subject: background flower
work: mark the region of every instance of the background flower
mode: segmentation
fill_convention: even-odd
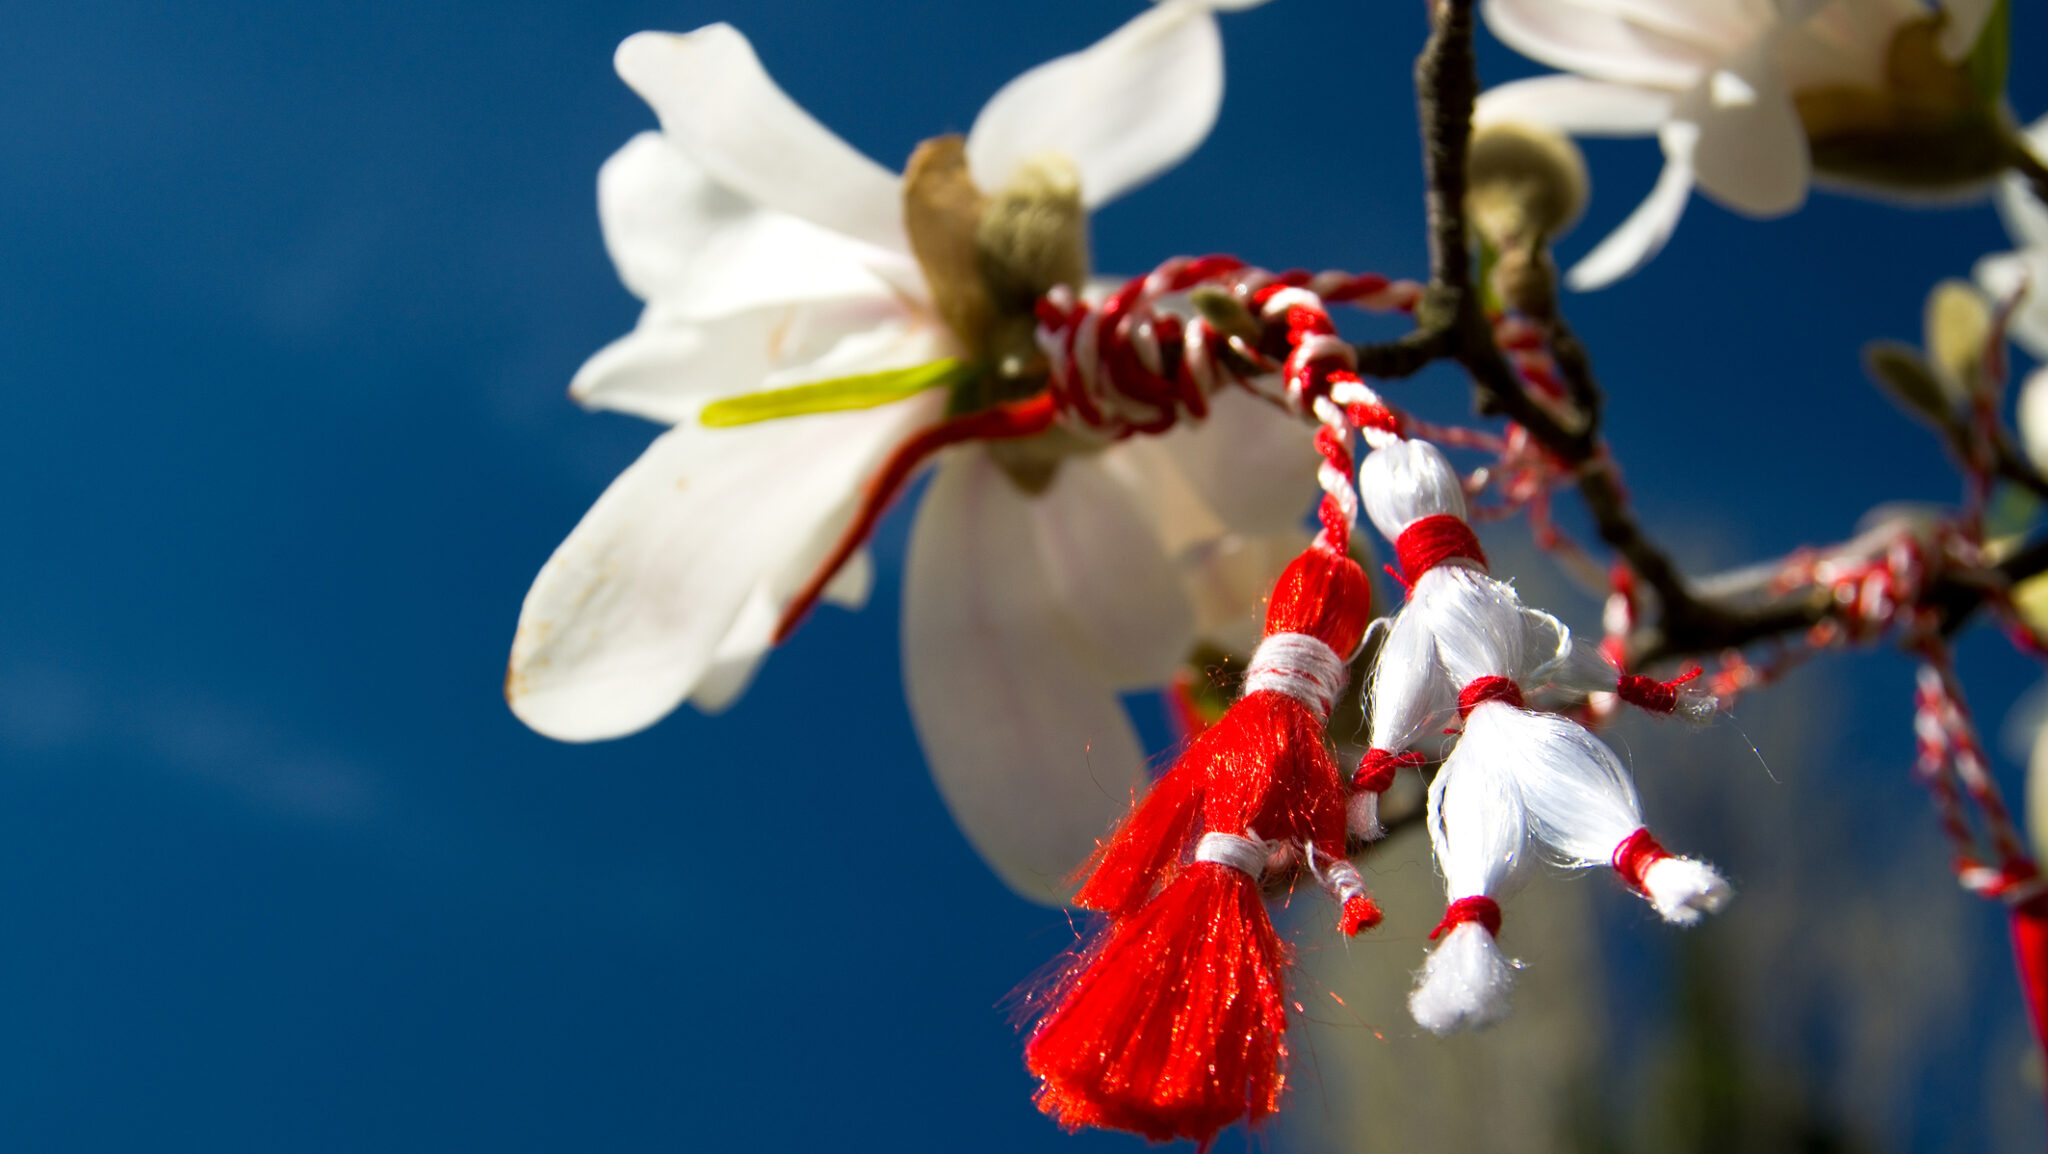
[[[1913,192],[1980,186],[2003,164],[1951,162],[1931,144],[1957,132],[1999,137],[1996,108],[2003,91],[2004,40],[1996,41],[1996,84],[1988,93],[1974,92],[1963,75],[1995,4],[1973,0],[1933,7],[1915,0],[1653,0],[1620,7],[1591,0],[1486,0],[1488,28],[1515,49],[1566,72],[1502,85],[1482,95],[1476,121],[1525,120],[1582,136],[1658,136],[1666,162],[1655,187],[1636,212],[1567,274],[1572,288],[1600,288],[1634,272],[1659,251],[1675,229],[1693,187],[1744,215],[1772,218],[1800,208],[1817,169],[1839,181]],[[1895,40],[1912,25],[1925,28],[1926,71],[1942,77],[1903,94],[1893,65]],[[1863,153],[1872,141],[1905,157],[1903,168],[1877,166]],[[1907,133],[1924,133],[1911,144],[1886,144]],[[1941,87],[1953,71],[1960,92]]]

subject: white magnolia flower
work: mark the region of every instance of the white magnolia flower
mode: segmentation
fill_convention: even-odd
[[[2017,248],[2014,252],[1983,257],[1974,268],[1975,278],[1997,301],[2004,302],[2023,289],[2026,293],[2008,320],[2008,334],[2038,360],[2048,361],[2048,212],[2023,178],[2013,173],[2001,182],[1996,199],[2000,214]],[[2048,116],[2030,125],[2025,136],[2037,154],[2048,154]]]
[[[616,53],[619,75],[654,107],[662,128],[631,140],[599,173],[600,219],[623,281],[648,304],[636,330],[591,358],[570,388],[578,401],[675,425],[612,484],[541,571],[523,607],[506,686],[512,709],[535,730],[567,741],[612,738],[649,726],[684,700],[715,711],[742,693],[790,606],[853,521],[870,478],[908,439],[942,421],[964,378],[985,387],[1003,306],[991,297],[982,235],[946,231],[946,205],[983,196],[1022,212],[1026,242],[1058,234],[1061,208],[1072,208],[1074,256],[1083,260],[1081,215],[1180,161],[1206,137],[1221,103],[1221,46],[1211,7],[1196,0],[1164,0],[1089,49],[1030,70],[998,91],[963,142],[922,146],[908,182],[859,154],[800,109],[769,79],[745,38],[728,26],[631,36]],[[1187,654],[1219,588],[1242,585],[1213,565],[1242,558],[1240,543],[1295,532],[1313,485],[1314,456],[1292,421],[1241,394],[1217,396],[1203,426],[1109,444],[1060,428],[1029,441],[947,449],[916,518],[904,584],[904,663],[910,706],[932,770],[954,814],[981,853],[1020,893],[1050,899],[1127,804],[1144,756],[1117,693],[1164,683]],[[856,607],[868,593],[865,557],[857,557],[825,588],[826,599]],[[978,306],[981,329],[959,322]]]
[[[1482,94],[1474,114],[1476,123],[1530,121],[1580,136],[1657,136],[1666,164],[1652,192],[1627,220],[1569,272],[1567,282],[1580,290],[1600,287],[1633,273],[1656,254],[1673,232],[1694,186],[1721,204],[1752,217],[1778,217],[1800,207],[1816,174],[1835,183],[1923,195],[1968,192],[2003,168],[2006,137],[1993,83],[2002,88],[2003,40],[1977,47],[1998,0],[1948,0],[1938,8],[1912,0],[1486,0],[1486,23],[1509,47],[1566,72],[1510,83]],[[1942,152],[1957,140],[1972,147]]]

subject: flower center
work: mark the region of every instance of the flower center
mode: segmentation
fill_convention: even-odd
[[[1817,172],[1842,180],[1897,191],[1937,194],[1964,190],[1995,177],[2009,164],[2013,144],[1998,112],[2003,91],[2007,47],[2002,17],[1994,17],[1972,49],[1959,60],[1946,59],[1939,44],[1948,13],[1938,12],[1903,23],[1892,35],[1878,85],[1832,84],[1797,89],[1793,96]]]
[[[968,169],[964,138],[953,135],[926,141],[917,148],[906,167],[903,189],[906,231],[939,313],[975,370],[953,384],[949,413],[958,416],[1029,397],[1045,387],[1046,364],[1035,340],[1037,301],[1057,285],[1079,290],[1086,278],[1088,263],[1086,220],[1077,167],[1064,155],[1048,152],[1025,160],[1003,186],[991,193],[976,185]],[[1043,491],[1064,456],[1096,446],[1057,427],[1037,437],[991,443],[990,452],[1015,483],[1028,492]]]

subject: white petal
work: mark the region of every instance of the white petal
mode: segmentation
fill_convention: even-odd
[[[821,591],[821,600],[826,603],[852,610],[863,609],[872,592],[875,576],[872,552],[863,546],[853,553]]]
[[[2048,474],[2048,366],[2034,369],[2024,381],[2017,400],[2016,423],[2026,456],[2036,469]]]
[[[899,252],[908,250],[902,226],[899,179],[827,130],[786,95],[765,72],[747,39],[729,25],[715,24],[687,34],[642,32],[625,39],[614,56],[617,73],[654,108],[669,139],[728,187],[763,204],[850,237]]]
[[[1207,5],[1188,0],[1163,0],[1088,49],[1037,66],[1007,83],[982,109],[969,134],[966,151],[973,179],[985,190],[1005,186],[1019,163],[1046,151],[1062,153],[1080,168],[1084,204],[1095,208],[1148,181],[1190,154],[1205,138],[1216,120],[1223,88],[1221,37]]]
[[[773,645],[773,635],[780,616],[779,607],[770,588],[766,584],[757,586],[747,598],[732,626],[714,650],[712,661],[686,699],[706,715],[720,713],[734,704],[750,685]]]
[[[644,300],[659,301],[665,310],[688,317],[711,317],[766,305],[889,293],[903,273],[903,257],[762,206],[727,189],[656,132],[641,133],[605,162],[598,177],[599,213],[607,247],[627,287]]]
[[[1635,273],[1661,250],[1677,226],[1691,192],[1693,179],[1689,156],[1692,125],[1675,122],[1660,134],[1666,146],[1666,162],[1652,191],[1630,216],[1569,271],[1565,283],[1574,290],[1588,291],[1604,287]]]
[[[787,601],[787,590],[778,590],[774,583],[763,583],[750,594],[730,630],[714,651],[712,662],[688,697],[688,702],[708,715],[722,712],[744,694],[773,645],[773,636]],[[863,607],[873,584],[873,563],[869,551],[864,547],[854,553],[822,591],[821,600],[844,608],[857,609]]]
[[[931,770],[948,807],[971,843],[1013,889],[1036,900],[1058,902],[1072,891],[1066,880],[1129,805],[1144,762],[1137,739],[1114,691],[1093,677],[1084,643],[1057,602],[1038,550],[1029,502],[978,448],[954,452],[941,466],[918,513],[909,548],[903,622],[904,669],[909,703]]]
[[[1155,687],[1167,681],[1187,655],[1194,639],[1194,611],[1178,572],[1162,550],[1155,527],[1129,493],[1091,460],[1073,457],[1061,465],[1048,488],[1028,503],[1046,576],[1104,684],[1126,689]]]
[[[737,655],[727,641],[749,598],[766,585],[778,610],[812,572],[850,517],[861,486],[883,456],[915,429],[938,418],[944,397],[932,392],[907,401],[858,412],[814,415],[721,430],[684,425],[665,434],[605,492],[541,571],[522,608],[505,689],[515,714],[539,732],[564,740],[595,740],[631,733],[658,720],[694,690],[715,660]]]
[[[2000,215],[2016,244],[2021,247],[2048,246],[2048,206],[2043,205],[2026,179],[2016,174],[2009,174],[2001,183],[1997,199]],[[2043,117],[2026,130],[2026,139],[2035,156],[2048,158],[2048,117]]]
[[[1474,109],[1474,125],[1501,123],[1534,123],[1576,136],[1610,136],[1627,137],[1653,135],[1670,116],[1674,97],[1667,91],[1591,80],[1568,74],[1556,74],[1507,83],[1482,93]]]
[[[2002,303],[2025,286],[2026,295],[2008,321],[2007,334],[2036,358],[2048,360],[2048,245],[2011,253],[1990,255],[1979,260],[1973,270],[1973,277],[1994,299]]]
[[[1487,26],[1500,40],[1521,53],[1552,66],[1598,79],[1676,90],[1691,87],[1731,44],[1705,43],[1650,28],[1617,15],[1561,0],[1487,0],[1483,12]]]
[[[1779,81],[1771,45],[1767,40],[1727,59],[1694,88],[1681,96],[1674,107],[1674,117],[1698,125],[1699,135],[1691,156],[1695,182],[1701,190],[1725,205],[1750,216],[1767,217],[1790,213],[1804,202],[1811,168],[1804,131],[1790,96]]]
[[[1242,534],[1269,535],[1300,525],[1318,495],[1316,471],[1320,458],[1315,454],[1309,429],[1293,416],[1243,390],[1228,389],[1211,398],[1211,413],[1203,422],[1185,422],[1156,441],[1174,460],[1191,486],[1229,529]]]
[[[687,422],[710,400],[789,384],[925,363],[949,354],[951,343],[935,320],[909,311],[892,295],[766,307],[700,320],[676,316],[660,306],[648,308],[634,331],[595,354],[578,372],[570,385],[570,395],[586,407],[630,413],[669,425]]]
[[[1312,541],[1307,529],[1293,529],[1271,536],[1224,536],[1179,558],[1183,583],[1196,610],[1196,630],[1200,640],[1248,654],[1260,641],[1269,593],[1283,570]]]
[[[1940,6],[1947,18],[1940,32],[1939,47],[1942,56],[1950,62],[1960,62],[1973,50],[1999,0],[1941,0]]]

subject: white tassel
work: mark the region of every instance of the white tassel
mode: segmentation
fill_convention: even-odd
[[[1432,734],[1462,706],[1468,713],[1455,749],[1440,770],[1429,797],[1431,837],[1453,906],[1447,935],[1422,969],[1409,1005],[1419,1024],[1439,1033],[1492,1020],[1504,1013],[1513,971],[1478,914],[1499,915],[1490,900],[1513,873],[1531,835],[1571,867],[1612,865],[1671,921],[1686,925],[1725,903],[1729,888],[1711,868],[1666,854],[1642,828],[1640,801],[1630,777],[1609,748],[1573,720],[1523,708],[1522,687],[1558,686],[1577,693],[1617,689],[1617,672],[1592,645],[1580,645],[1553,616],[1523,607],[1511,586],[1490,576],[1468,527],[1459,477],[1433,445],[1409,440],[1375,450],[1360,466],[1364,510],[1400,553],[1410,593],[1380,653],[1372,682],[1372,759],[1439,742]]]
[[[1516,770],[1534,836],[1560,856],[1561,864],[1574,869],[1613,864],[1632,886],[1639,886],[1665,920],[1686,926],[1697,922],[1703,913],[1719,911],[1732,894],[1727,884],[1709,865],[1664,854],[1658,849],[1632,856],[1624,851],[1634,838],[1646,838],[1639,797],[1630,777],[1610,748],[1569,718],[1484,705],[1472,715],[1506,731],[1499,739],[1525,751],[1525,760]],[[1632,877],[1636,857],[1647,863]],[[1472,724],[1468,722],[1466,740],[1472,740]]]
[[[1419,1025],[1439,1035],[1487,1025],[1505,1018],[1509,1010],[1508,997],[1515,971],[1484,926],[1469,921],[1453,928],[1426,958],[1408,1002],[1412,1016]]]
[[[1461,743],[1438,773],[1428,797],[1428,825],[1435,854],[1454,908],[1463,899],[1496,898],[1514,880],[1525,858],[1528,825],[1519,790],[1496,752]],[[1492,929],[1476,920],[1454,924],[1425,962],[1409,1001],[1412,1017],[1425,1028],[1441,1034],[1498,1020],[1506,1014],[1515,968],[1501,953]]]
[[[1655,860],[1644,872],[1643,883],[1650,901],[1667,922],[1688,926],[1696,924],[1704,914],[1719,912],[1732,897],[1732,889],[1711,865],[1689,858],[1670,856]]]

